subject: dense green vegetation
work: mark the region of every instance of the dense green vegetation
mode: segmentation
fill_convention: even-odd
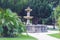
[[[60,34],[48,34],[53,37],[58,38],[60,39]]]
[[[6,9],[6,8],[10,8],[11,10],[15,12],[20,13],[20,12],[26,4],[27,4],[28,0],[0,0],[0,7]]]
[[[53,20],[52,19],[52,15],[53,7],[55,7],[59,4],[59,0],[0,0],[0,7],[4,9],[9,8],[13,11],[16,12],[17,12],[18,15],[21,16],[22,21],[25,21],[23,18],[24,15],[26,15],[25,8],[27,8],[29,6],[34,10],[31,12],[31,16],[32,14],[34,16],[33,21],[32,23],[37,24],[38,23],[39,24],[43,23],[44,20],[44,24],[48,24],[52,24]],[[47,14],[47,15],[46,16],[46,14]],[[49,22],[50,23],[48,23],[48,22]]]
[[[60,5],[59,5],[56,7],[56,10],[54,11],[55,17],[56,17],[56,21],[58,21],[56,22],[57,26],[58,26],[59,30],[60,31]],[[59,33],[60,33],[60,32]]]
[[[13,12],[9,9],[4,10],[0,8],[0,31],[1,29],[0,33],[2,36],[7,37],[13,37],[14,35],[18,35],[18,34],[23,32],[25,28],[23,27],[25,27],[23,23],[21,22],[20,17],[21,16],[19,16],[14,12]]]

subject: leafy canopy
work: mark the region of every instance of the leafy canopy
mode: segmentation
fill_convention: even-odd
[[[25,27],[21,21],[20,19],[20,15],[19,17],[15,12],[13,12],[9,9],[4,10],[0,8],[0,26],[2,27],[3,26],[7,26],[9,28],[13,27],[14,28],[21,28],[19,29],[23,31],[25,29],[22,27]]]

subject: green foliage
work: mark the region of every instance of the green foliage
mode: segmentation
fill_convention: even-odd
[[[31,16],[32,14],[35,18],[35,16],[41,18],[46,18],[50,16],[52,10],[48,4],[48,1],[46,0],[31,0],[28,5],[33,9]],[[46,16],[46,14],[47,14],[47,15]]]
[[[26,5],[28,1],[29,0],[0,0],[0,7],[4,8],[4,9],[8,8],[12,9],[12,11],[19,13],[20,13],[21,9],[23,9],[24,5]]]
[[[60,6],[59,4],[56,8],[56,10],[54,12],[54,17],[55,15],[58,19],[60,15]]]
[[[10,8],[12,11],[17,12],[19,15],[24,16],[25,15],[25,11],[24,11],[27,6],[30,6],[33,10],[31,15],[33,15],[34,17],[39,18],[38,20],[40,20],[41,17],[43,19],[43,18],[47,18],[48,17],[51,16],[51,12],[52,12],[51,8],[56,7],[58,4],[59,3],[59,0],[0,0],[0,7],[4,8],[5,10],[6,8]],[[49,17],[47,21],[49,20]],[[46,14],[47,14],[47,15]],[[46,15],[46,16],[45,16]],[[34,21],[34,20],[33,21]]]
[[[10,9],[6,9],[6,10],[0,9],[1,11],[0,11],[0,25],[1,27],[6,26],[8,28],[8,34],[10,34],[13,31],[13,34],[15,32],[15,33],[19,33],[19,30],[20,30],[20,33],[24,31],[24,28],[25,27],[24,24],[21,22],[21,20],[20,20],[20,16],[18,16],[16,13],[11,11]],[[6,32],[4,28],[3,31]],[[10,30],[12,30],[10,31]],[[3,11],[2,10],[3,10]],[[19,29],[20,28],[20,29]]]
[[[55,16],[57,21],[57,25],[59,29],[60,32],[60,6],[59,4],[56,8],[56,10],[54,12],[54,16]]]
[[[57,22],[57,26],[58,26],[60,32],[60,18],[58,18]]]
[[[39,40],[33,37],[28,35],[29,36],[25,35],[20,35],[19,33],[19,37],[11,38],[0,38],[0,40]]]
[[[33,22],[35,24],[37,23],[38,24],[39,21],[39,25],[41,23],[40,20],[42,19],[42,22],[43,22],[43,19],[45,20],[47,18],[50,17],[52,11],[52,7],[49,5],[50,4],[48,0],[29,0],[29,3],[27,5],[31,7],[33,11],[31,12],[31,16],[34,16]],[[36,21],[36,20],[38,20]],[[35,20],[35,21],[34,21]],[[35,23],[34,22],[35,22]]]
[[[60,39],[60,34],[56,33],[57,34],[47,34],[50,36]]]

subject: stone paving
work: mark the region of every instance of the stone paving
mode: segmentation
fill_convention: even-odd
[[[29,33],[27,34],[38,39],[39,40],[60,40],[60,39],[55,38],[47,35],[48,34],[58,33],[58,31],[47,31],[49,32],[41,33]]]

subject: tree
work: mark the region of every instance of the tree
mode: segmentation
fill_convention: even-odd
[[[15,12],[20,13],[21,9],[23,9],[24,5],[26,5],[28,1],[29,0],[0,0],[0,7],[6,9],[6,8],[10,8],[11,10]]]
[[[59,4],[56,8],[56,10],[54,12],[54,16],[56,20],[56,23],[59,29],[60,32],[60,6]]]
[[[42,19],[43,19],[48,18],[51,14],[52,10],[50,6],[49,7],[49,3],[48,0],[30,0],[28,4],[28,6],[29,6],[34,10],[31,12],[31,16],[34,16],[33,21],[34,24],[38,24],[38,22]],[[46,16],[46,14],[47,14],[47,15]],[[43,21],[44,20],[42,20],[42,21]]]
[[[2,7],[3,9],[10,8],[12,11],[17,12],[18,15],[22,17],[21,19],[23,19],[24,22],[23,16],[25,16],[26,15],[25,8],[27,8],[29,5],[34,10],[31,13],[32,16],[34,16],[34,18],[33,18],[33,23],[38,23],[38,22],[41,23],[41,21],[44,19],[45,20],[45,18],[47,18],[48,17],[48,20],[51,15],[52,9],[53,7],[56,7],[58,4],[59,3],[59,0],[0,0],[0,7]],[[34,22],[34,20],[38,20],[36,22]],[[46,20],[49,21],[49,23],[52,21]],[[51,18],[51,19],[53,19]],[[47,14],[47,15],[46,14]],[[46,15],[46,16],[45,15]],[[41,20],[41,21],[40,20]]]
[[[59,35],[60,33],[60,15],[57,21],[57,25],[59,29]]]

